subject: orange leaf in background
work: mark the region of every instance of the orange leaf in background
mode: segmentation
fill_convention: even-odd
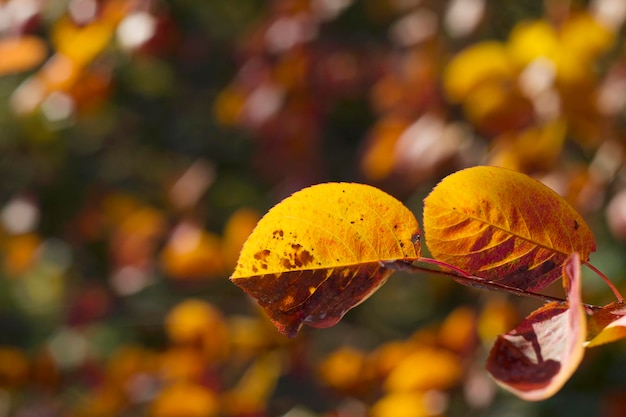
[[[589,319],[589,332],[591,336],[591,340],[587,343],[586,347],[593,347],[617,341],[622,339],[626,339],[626,304],[619,302],[615,302],[605,306],[600,310],[594,313]]]
[[[490,164],[504,167],[519,171],[526,172],[538,169],[543,170],[548,170],[552,168],[561,153],[566,137],[567,125],[564,119],[560,118],[538,125],[534,125],[521,131],[507,132],[497,137],[494,141],[495,145],[490,157]]]
[[[461,358],[457,355],[449,351],[432,347],[422,347],[417,349],[401,360],[388,376],[384,383],[384,389],[391,392],[400,391],[429,390],[434,389],[438,390],[451,388],[460,381],[462,374]]]
[[[19,387],[25,384],[28,380],[31,366],[28,358],[24,352],[16,347],[8,346],[0,346],[0,387],[4,390]]]
[[[161,253],[161,263],[165,274],[175,279],[186,280],[191,280],[205,278],[213,278],[220,275],[224,270],[224,263],[222,255],[221,240],[217,235],[206,231],[189,222],[183,222],[176,227]]]
[[[207,363],[200,352],[195,349],[187,347],[172,347],[161,354],[159,358],[159,376],[168,382],[189,381],[187,382],[200,381],[205,372]]]
[[[47,49],[43,40],[34,36],[23,36],[19,37],[8,37],[0,40],[0,76],[29,70],[42,63],[47,54]]]
[[[228,328],[221,312],[211,304],[198,299],[187,299],[174,307],[168,314],[165,320],[166,332],[169,338],[174,344],[190,346],[200,348],[207,362],[213,362],[221,360],[228,354],[229,344]]]
[[[151,405],[150,409],[149,416],[154,417],[211,417],[219,415],[220,405],[219,398],[216,393],[198,384],[182,382],[172,384],[161,391]]]
[[[531,313],[518,327],[504,335],[499,336],[490,353],[487,363],[487,368],[498,384],[525,400],[535,401],[545,399],[555,394],[573,374],[582,360],[584,353],[584,344],[586,333],[586,318],[581,296],[580,269],[580,257],[575,253],[567,259],[563,268],[564,277],[563,281],[568,300],[567,304],[552,302]]]
[[[459,171],[447,177],[438,184],[424,201],[424,224],[426,243],[433,257],[477,276],[529,291],[539,290],[559,278],[561,266],[570,253],[579,252],[584,263],[596,247],[592,232],[579,214],[560,196],[537,180],[520,173],[503,168],[479,166]]]
[[[327,385],[343,393],[350,395],[358,395],[366,385],[366,378],[364,378],[364,374],[367,369],[366,356],[364,352],[348,346],[343,346],[330,353],[319,365],[318,372],[320,379]]]
[[[259,356],[248,368],[233,388],[223,394],[222,402],[226,411],[225,415],[236,416],[260,416],[265,415],[265,410],[267,407],[269,398],[273,393],[283,370],[282,359],[278,353],[274,352],[270,352]]]
[[[442,323],[438,333],[438,340],[440,345],[452,351],[460,354],[470,352],[474,347],[478,339],[477,334],[477,319],[475,311],[471,308],[466,306],[460,306],[451,312]]]
[[[3,254],[2,265],[2,269],[5,274],[11,278],[19,276],[27,271],[36,263],[38,252],[42,244],[42,239],[38,234],[32,233],[29,233],[20,235],[7,237],[2,246]]]
[[[410,125],[409,121],[402,117],[392,115],[383,118],[375,124],[368,134],[365,144],[363,155],[360,162],[360,168],[364,175],[371,180],[378,181],[388,177],[392,174],[394,167],[394,159],[393,155],[398,139],[402,134]]]
[[[235,267],[241,249],[246,240],[260,219],[260,214],[255,210],[248,208],[240,208],[231,215],[226,222],[223,233],[222,252],[223,252],[224,262],[230,269]]]
[[[482,310],[478,319],[477,330],[481,340],[486,345],[491,345],[499,335],[506,332],[513,327],[520,321],[518,312],[511,302],[499,297],[488,301]]]
[[[384,283],[392,271],[383,267],[380,261],[393,260],[416,260],[420,255],[418,222],[408,208],[391,196],[371,186],[346,183],[327,183],[306,188],[294,194],[272,208],[261,220],[244,245],[236,268],[230,279],[259,302],[280,332],[290,337],[295,336],[303,323],[315,327],[329,327],[337,323],[348,310],[362,302]]]

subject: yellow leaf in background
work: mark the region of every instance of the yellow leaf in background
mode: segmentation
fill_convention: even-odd
[[[498,297],[487,302],[481,312],[478,321],[478,333],[484,345],[488,345],[492,344],[498,335],[508,332],[511,329],[519,322],[519,316],[518,312],[511,303],[502,298]]]
[[[221,240],[218,236],[194,226],[183,223],[176,228],[160,254],[161,264],[166,275],[175,279],[184,280],[207,279],[219,276],[224,272],[224,260],[222,256]]]
[[[360,161],[360,169],[367,178],[374,181],[378,181],[384,179],[390,175],[393,171],[395,162],[394,157],[394,152],[398,139],[410,124],[406,119],[392,115],[383,118],[374,125],[368,134],[363,155]]]
[[[327,355],[319,366],[318,371],[321,380],[327,385],[344,393],[351,394],[358,394],[360,387],[365,383],[364,373],[366,369],[366,357],[364,353],[352,347],[342,347]]]
[[[175,344],[199,347],[203,353],[206,360],[210,362],[219,361],[227,355],[229,348],[228,328],[221,311],[209,303],[196,299],[187,299],[174,307],[167,315],[165,321],[166,332],[170,340]]]
[[[211,417],[218,416],[220,411],[220,401],[217,394],[202,385],[184,382],[179,382],[166,387],[158,394],[150,406],[149,417]]]
[[[443,83],[445,91],[449,99],[454,102],[462,102],[475,89],[484,82],[496,82],[502,80],[513,80],[515,76],[515,70],[512,62],[509,57],[506,46],[499,42],[481,42],[465,49],[452,58],[445,70],[443,76]]]
[[[564,119],[556,119],[539,126],[533,126],[518,132],[506,133],[498,137],[493,141],[494,147],[490,154],[489,164],[523,172],[529,172],[535,170],[548,170],[553,166],[561,152],[566,136],[567,125]]]
[[[114,35],[115,27],[112,23],[106,21],[96,20],[84,26],[78,26],[68,17],[64,17],[56,21],[52,29],[51,38],[54,46],[57,52],[69,58],[79,66],[87,65],[108,46]]]
[[[406,341],[401,341],[393,340],[382,344],[369,354],[367,360],[368,366],[372,367],[374,375],[379,378],[386,378],[393,369],[407,356],[423,346],[421,342],[414,342],[410,340]]]
[[[251,234],[261,217],[257,211],[249,208],[241,208],[234,212],[228,219],[224,227],[223,235],[222,250],[224,258],[224,262],[228,268],[234,268],[240,253],[242,247],[249,235]]]
[[[423,390],[429,390],[433,389],[438,390],[451,388],[458,383],[462,375],[462,369],[460,357],[444,349],[424,347],[410,354],[403,359],[398,364],[391,372],[384,383],[385,390],[389,392]]]
[[[473,348],[477,340],[477,319],[476,314],[472,308],[465,306],[461,306],[452,311],[445,319],[440,328],[438,337],[440,345],[453,351],[459,353],[468,352]]]
[[[279,378],[282,372],[282,358],[277,352],[271,352],[259,356],[255,361],[246,371],[234,387],[224,394],[223,403],[228,415],[235,416],[246,416],[263,415],[268,403],[269,398],[273,393]]]
[[[595,59],[601,54],[606,52],[614,45],[615,39],[615,33],[610,30],[595,19],[588,13],[583,12],[572,14],[565,22],[560,31],[561,51],[577,56],[580,61],[587,61]]]
[[[7,37],[0,40],[0,76],[29,70],[42,63],[46,57],[47,53],[47,49],[44,41],[37,37],[33,36],[23,36],[19,37]]]
[[[393,197],[371,186],[348,183],[326,183],[303,189],[274,206],[261,220],[244,245],[231,280],[257,300],[280,331],[293,337],[304,323],[318,328],[332,326],[351,308],[363,301],[385,282],[392,271],[381,265],[381,261],[414,260],[420,256],[418,223],[411,211]]]
[[[561,276],[561,267],[570,253],[579,252],[583,263],[596,248],[595,240],[591,231],[580,215],[560,196],[537,180],[518,172],[498,167],[478,166],[457,172],[447,177],[438,184],[424,201],[424,223],[426,243],[434,258],[452,265],[474,275],[522,289],[539,290]]]
[[[534,110],[530,101],[522,95],[514,82],[497,80],[490,80],[484,82],[471,91],[467,96],[463,104],[463,108],[466,116],[478,129],[489,134],[498,134],[502,132],[519,129],[530,121],[534,115]]]
[[[559,43],[558,35],[554,28],[546,20],[534,20],[532,21],[523,21],[517,24],[510,33],[507,45],[510,56],[519,67],[525,67],[537,58],[544,58],[555,63],[561,47]]]
[[[168,382],[190,381],[188,382],[199,381],[205,372],[207,363],[201,353],[195,349],[187,347],[171,347],[160,355],[159,360],[159,376]]]
[[[369,413],[369,417],[428,417],[433,415],[427,406],[424,398],[424,394],[419,392],[393,392],[384,396],[373,405]]]

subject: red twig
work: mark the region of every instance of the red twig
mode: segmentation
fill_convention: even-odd
[[[601,278],[602,278],[609,287],[619,302],[622,303],[624,302],[624,298],[615,286],[606,275],[605,275],[598,269],[595,266],[588,262],[584,262],[584,264]]]
[[[451,277],[457,281],[469,286],[496,291],[501,291],[513,294],[519,296],[525,296],[541,300],[545,302],[555,302],[564,303],[568,301],[561,298],[538,293],[511,286],[472,275],[460,269],[446,263],[429,258],[419,258],[418,262],[434,265],[442,269],[435,269],[418,265],[412,263],[401,261],[383,262],[383,265],[387,268],[400,271],[417,272],[424,272],[434,274],[445,275]],[[592,312],[601,309],[601,307],[583,303],[588,312]]]

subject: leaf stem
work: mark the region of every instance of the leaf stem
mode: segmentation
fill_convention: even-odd
[[[609,287],[619,302],[622,303],[624,302],[624,298],[609,278],[593,265],[592,264],[588,262],[584,262],[584,264],[601,278],[602,278]]]
[[[469,286],[496,291],[501,291],[513,294],[519,296],[525,296],[548,302],[566,303],[568,301],[558,297],[547,295],[525,290],[472,275],[460,269],[446,263],[429,258],[420,258],[416,261],[433,265],[443,269],[435,269],[403,261],[398,261],[384,262],[383,265],[387,268],[400,271],[417,272],[423,272],[441,275],[445,275],[451,277],[457,281]],[[590,304],[583,303],[583,305],[590,313],[601,309],[601,307]]]

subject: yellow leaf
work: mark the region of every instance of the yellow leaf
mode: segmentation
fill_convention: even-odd
[[[166,332],[172,342],[179,345],[195,346],[201,348],[206,361],[211,362],[219,361],[227,355],[229,348],[229,338],[227,325],[221,312],[211,304],[198,299],[187,299],[176,305],[167,315],[165,322]]]
[[[257,300],[280,331],[293,337],[304,323],[318,328],[332,326],[351,308],[363,301],[385,282],[391,271],[382,265],[380,261],[413,260],[419,258],[419,226],[413,214],[401,203],[389,195],[371,186],[346,183],[326,183],[307,188],[294,194],[272,208],[260,221],[244,245],[231,280]]]
[[[479,166],[457,172],[443,179],[425,200],[424,221],[426,243],[433,257],[477,276],[531,291],[541,289],[559,277],[561,267],[570,253],[578,252],[584,263],[595,249],[595,241],[591,231],[580,215],[562,198],[542,183],[523,174],[503,168]]]
[[[263,415],[268,403],[268,400],[273,393],[282,372],[281,356],[275,351],[259,356],[255,361],[246,371],[241,378],[233,388],[224,394],[223,403],[228,415],[235,416],[244,416]]]
[[[64,17],[56,21],[51,34],[51,38],[57,52],[62,54],[69,58],[79,66],[88,64],[108,46],[114,34],[115,27],[113,23],[102,20],[98,20],[81,27],[73,23],[69,17]]]
[[[589,333],[590,339],[585,347],[594,347],[624,339],[626,338],[626,305],[622,302],[615,302],[602,307],[589,318]]]
[[[175,383],[167,387],[159,393],[150,407],[149,416],[154,417],[209,417],[218,416],[220,407],[219,398],[216,393],[198,384],[183,382]]]
[[[514,66],[508,55],[505,45],[499,42],[481,42],[462,51],[453,58],[446,68],[443,77],[444,88],[449,99],[454,102],[461,102],[476,88],[484,82],[497,82],[501,80],[513,80],[515,76]]]
[[[592,60],[612,47],[615,41],[615,33],[604,26],[588,13],[577,13],[568,18],[561,29],[560,35],[562,46],[562,50],[577,56],[580,61]]]
[[[426,417],[434,415],[430,411],[426,403],[423,393],[417,392],[395,392],[386,395],[376,402],[372,407],[369,414],[372,417]]]
[[[543,20],[536,20],[532,21],[524,21],[517,24],[510,33],[507,45],[509,54],[518,66],[525,67],[537,58],[544,58],[554,62],[557,58],[560,48],[558,34],[550,24]]]
[[[502,135],[495,139],[495,145],[490,160],[490,164],[526,172],[536,169],[550,169],[556,161],[561,152],[565,140],[567,127],[565,120],[561,118],[546,123],[542,125],[534,125],[521,131],[510,132]]]
[[[367,178],[376,181],[384,179],[388,177],[392,174],[394,166],[394,150],[399,137],[408,128],[410,124],[405,118],[392,115],[383,118],[371,128],[365,143],[364,153],[360,162],[360,169]]]
[[[364,374],[366,367],[366,357],[364,353],[354,348],[344,346],[332,352],[321,362],[318,371],[321,380],[327,385],[344,393],[351,394],[358,393],[365,381]]]
[[[222,249],[225,264],[231,269],[235,266],[241,249],[246,240],[253,230],[261,216],[257,211],[249,208],[241,208],[234,212],[227,221],[224,227]]]
[[[391,372],[384,383],[384,388],[388,391],[406,391],[440,389],[446,389],[450,388],[460,381],[462,373],[462,368],[459,356],[443,349],[429,348],[421,348],[405,357]]]
[[[161,262],[165,274],[175,279],[186,280],[213,278],[220,275],[224,270],[224,263],[222,255],[221,240],[217,235],[203,230],[194,225],[183,223],[174,229],[174,231],[161,253]]]
[[[443,346],[455,352],[462,353],[470,351],[474,346],[477,340],[477,319],[476,314],[473,309],[466,306],[461,306],[452,311],[446,318],[439,329],[439,343]]]
[[[485,81],[471,91],[465,99],[463,107],[466,118],[480,130],[489,134],[497,134],[506,131],[521,129],[534,116],[532,103],[525,97],[521,93],[514,83],[494,80],[495,81]]]

